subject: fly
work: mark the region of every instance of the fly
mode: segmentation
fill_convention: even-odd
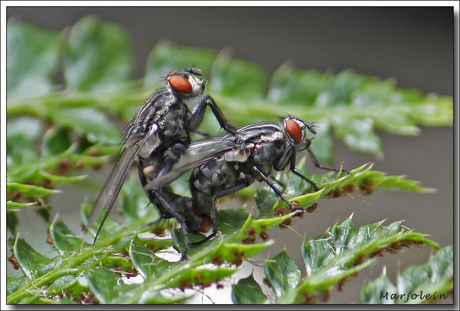
[[[137,158],[140,178],[143,186],[158,177],[165,175],[179,159],[189,146],[191,142],[190,137],[191,132],[196,131],[202,120],[206,111],[206,106],[210,107],[221,127],[230,133],[235,133],[234,127],[228,123],[222,112],[209,95],[201,96],[205,88],[205,82],[195,76],[201,76],[201,70],[196,68],[188,68],[180,70],[173,70],[166,77],[166,87],[155,92],[138,110],[123,131],[123,149],[119,158],[112,170],[96,200],[88,222],[88,229],[93,224],[102,209],[106,208],[106,213],[95,236],[95,242],[104,222],[109,214],[135,159]],[[157,206],[163,218],[169,218],[176,217],[181,223],[181,211],[177,212],[162,204],[156,197],[164,195],[164,199],[177,205],[174,201],[180,198],[166,185],[165,187],[154,191],[146,191],[150,201]],[[188,107],[187,103],[200,98],[192,112]]]
[[[180,167],[147,184],[144,189],[156,189],[172,182],[189,170],[194,169],[188,182],[192,194],[193,214],[200,223],[195,224],[196,231],[208,232],[212,224],[212,233],[197,244],[207,241],[217,234],[217,212],[215,204],[217,199],[234,193],[252,184],[255,180],[267,183],[276,194],[294,210],[300,209],[290,202],[268,177],[273,170],[280,171],[286,168],[312,185],[315,191],[319,190],[315,183],[299,172],[295,167],[297,152],[307,149],[315,167],[332,171],[349,173],[349,171],[335,168],[320,164],[310,147],[312,139],[307,136],[307,129],[311,134],[316,134],[316,130],[312,124],[291,116],[286,116],[280,124],[272,122],[264,122],[248,125],[237,130],[234,135],[227,135],[220,139],[192,145],[189,149],[189,153],[193,153],[197,149],[218,149],[218,151],[199,160]],[[188,237],[183,239],[188,242]]]

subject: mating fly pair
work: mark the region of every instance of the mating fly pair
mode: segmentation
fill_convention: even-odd
[[[221,111],[208,94],[201,97],[205,86],[203,81],[193,75],[201,75],[201,70],[194,68],[171,71],[166,78],[167,87],[156,92],[143,104],[124,130],[124,148],[120,157],[104,185],[97,199],[88,223],[89,228],[103,208],[108,209],[96,235],[95,240],[118,195],[133,162],[137,157],[140,180],[149,199],[157,208],[164,219],[174,218],[180,223],[185,245],[182,255],[184,260],[190,244],[200,243],[208,240],[217,234],[217,213],[215,202],[218,198],[231,194],[252,184],[255,180],[264,181],[293,209],[298,209],[291,204],[268,177],[273,169],[282,170],[288,166],[290,171],[312,184],[315,190],[319,190],[314,183],[295,169],[296,152],[307,149],[315,166],[334,171],[340,170],[319,164],[316,158],[310,149],[311,140],[307,135],[307,130],[313,134],[317,133],[312,125],[294,117],[286,117],[281,124],[265,122],[245,126],[237,130],[227,122]],[[205,113],[207,105],[211,108],[220,126],[230,134],[220,138],[214,137],[204,142],[191,145],[190,133],[196,131]],[[194,169],[189,181],[192,198],[183,197],[174,193],[168,185],[190,169]],[[172,168],[186,152],[190,154],[209,154],[205,157],[174,170]],[[212,226],[212,233],[197,243],[189,243],[188,231],[207,232]],[[193,111],[188,110],[187,102],[199,99]]]

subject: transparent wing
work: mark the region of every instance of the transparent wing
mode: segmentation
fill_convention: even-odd
[[[205,153],[209,153],[214,151],[218,151],[222,149],[226,149],[222,146],[229,141],[224,139],[228,136],[214,136],[212,137],[207,139],[200,142],[196,142],[191,145],[187,150],[187,155],[197,155]]]
[[[101,211],[105,208],[106,212],[104,217],[95,236],[94,242],[95,242],[100,231],[115,202],[116,199],[124,183],[132,165],[139,152],[149,139],[157,131],[150,131],[145,137],[140,140],[131,139],[127,142],[123,151],[119,159],[113,168],[96,200],[95,204],[91,212],[87,225],[87,230],[90,229],[98,217]]]
[[[205,156],[201,156],[198,160],[184,164],[181,167],[181,162],[179,162],[179,167],[171,171],[166,174],[155,179],[145,185],[144,190],[156,190],[171,183],[190,170],[198,166],[203,164],[212,159],[234,149],[238,147],[238,145],[231,141],[220,142],[219,146],[213,146],[213,152],[209,153]],[[189,160],[190,156],[186,158]],[[193,154],[197,156],[197,153]],[[200,152],[203,150],[202,148]]]
[[[88,222],[88,228],[92,226],[100,213],[104,207],[107,207],[107,214],[111,209],[125,180],[131,166],[137,153],[139,148],[135,145],[130,148],[131,149],[126,148],[124,149],[120,158],[114,166],[105,182],[103,187],[97,198],[94,206],[91,212]]]
[[[224,138],[215,136],[209,139],[200,142],[196,142],[189,146],[185,154],[180,158],[179,162],[175,164],[175,167],[179,168],[200,160],[209,155],[234,148],[236,145],[233,141],[229,140],[221,140]]]

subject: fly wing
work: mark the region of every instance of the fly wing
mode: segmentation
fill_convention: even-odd
[[[222,140],[222,137],[216,137],[211,139],[200,142],[193,143],[187,150],[185,155],[181,158],[177,165],[179,167],[200,159],[208,155],[232,148],[236,146],[235,142],[228,140]]]
[[[213,158],[221,155],[238,147],[238,145],[231,141],[227,141],[223,142],[220,142],[219,146],[213,146],[214,151],[201,158],[200,159],[181,166],[171,171],[164,175],[153,180],[144,186],[144,190],[156,190],[171,183],[190,170],[205,163]],[[193,150],[192,150],[192,152],[198,152]]]
[[[202,154],[206,152],[209,153],[214,151],[218,151],[220,149],[225,149],[221,146],[229,141],[226,136],[212,136],[212,137],[202,141],[196,142],[189,146],[187,150],[187,155],[195,155]]]
[[[95,204],[91,212],[87,225],[87,229],[91,228],[101,211],[105,208],[106,212],[104,217],[95,236],[94,242],[95,242],[100,231],[113,206],[118,195],[125,181],[131,167],[135,159],[143,147],[152,135],[155,135],[157,127],[153,127],[151,131],[140,140],[132,138],[128,140],[122,153],[119,159],[113,168],[96,200]]]
[[[87,226],[89,228],[93,225],[103,208],[106,207],[107,209],[106,215],[104,221],[111,209],[119,193],[131,166],[138,152],[138,147],[135,145],[130,148],[126,148],[124,149],[120,158],[115,165],[104,184],[104,185],[96,200],[95,204],[90,214]]]

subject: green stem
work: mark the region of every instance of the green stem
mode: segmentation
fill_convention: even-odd
[[[126,234],[125,230],[118,233],[107,239],[102,241],[93,247],[73,257],[66,259],[62,265],[56,269],[47,273],[42,276],[30,281],[27,285],[11,294],[7,298],[7,304],[15,304],[19,302],[30,295],[31,292],[49,284],[61,277],[72,274],[75,275],[99,264],[102,260],[104,258],[109,255],[120,251],[120,249],[107,249],[102,255],[102,259],[94,261],[95,262],[85,266],[83,264],[89,259],[95,256],[103,249],[118,242]]]

